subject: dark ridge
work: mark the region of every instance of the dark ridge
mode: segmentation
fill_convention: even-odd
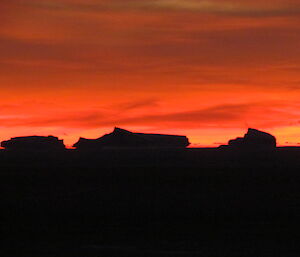
[[[0,257],[97,257],[101,256],[160,257],[178,256],[219,257],[271,257],[278,256],[299,257],[300,252],[298,223],[300,207],[300,175],[299,148],[277,148],[272,151],[254,151],[250,154],[237,148],[228,149],[196,149],[188,148],[170,149],[169,148],[130,149],[103,149],[95,152],[70,150],[62,151],[38,151],[33,154],[29,151],[0,151],[1,224],[1,237]]]
[[[298,224],[300,208],[300,148],[278,147],[273,150],[247,151],[241,151],[241,147],[213,148],[209,149],[176,147],[103,147],[96,151],[79,151],[75,150],[53,151],[0,151],[0,159],[1,217],[0,221],[1,237],[0,257],[96,257],[100,256],[161,257],[177,256],[218,257],[272,257],[276,256],[289,257],[299,257],[300,253]],[[153,136],[156,140],[160,135],[134,133],[116,128],[114,132],[99,139],[120,143],[122,138],[127,142],[137,142],[142,145]],[[250,129],[241,142],[251,140],[257,144],[270,144],[272,137],[261,131]],[[167,138],[175,136],[163,135],[163,139]],[[87,140],[88,144],[98,140]],[[37,137],[26,137],[26,140],[33,139]],[[57,138],[52,137],[52,141],[57,142]]]
[[[8,150],[57,150],[64,149],[65,147],[63,141],[64,140],[60,140],[56,137],[52,136],[44,137],[46,136],[28,136],[26,137],[16,137],[9,139],[11,140],[3,141],[1,143],[1,147],[2,147]]]
[[[233,148],[235,148],[247,150],[265,150],[272,149],[276,148],[276,138],[272,135],[266,132],[251,128],[249,128],[247,132],[244,136],[245,137],[238,137],[235,139],[229,140],[228,145],[228,147]],[[220,146],[223,147],[227,147],[225,146]]]
[[[185,148],[190,144],[186,136],[170,135],[157,134],[153,134],[135,133],[116,127],[112,133],[103,136],[97,139],[90,139],[80,138],[78,142],[72,145],[78,149],[94,149],[111,147],[114,148]]]

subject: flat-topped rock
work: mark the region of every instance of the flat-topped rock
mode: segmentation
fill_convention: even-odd
[[[119,128],[115,128],[113,132],[96,139],[90,139],[80,138],[78,142],[72,145],[78,149],[91,149],[107,147],[120,148],[185,148],[190,144],[187,137],[185,136],[172,135],[154,134],[135,133]]]
[[[4,147],[5,149],[22,150],[53,150],[64,149],[65,147],[63,141],[64,140],[60,140],[56,137],[52,136],[28,136],[24,137],[19,137],[11,138],[10,140],[4,141],[1,142],[1,147]]]
[[[276,147],[276,138],[272,135],[266,132],[260,131],[256,129],[249,128],[247,133],[243,137],[239,137],[235,139],[233,139],[228,142],[228,146],[231,147],[249,149],[259,149],[263,148],[266,149],[271,149]]]

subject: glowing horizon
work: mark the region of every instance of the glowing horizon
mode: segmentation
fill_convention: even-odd
[[[111,131],[114,126],[141,132],[186,135],[194,146],[216,146],[227,143],[229,139],[244,135],[247,128],[251,127],[268,132],[275,136],[279,145],[298,145],[300,141],[300,46],[300,4],[298,0],[275,0],[270,3],[253,0],[94,0],[5,0],[0,2],[0,83],[2,100],[0,106],[0,142],[16,136],[41,135],[53,135],[63,139],[67,147],[76,142],[79,137],[96,138]]]

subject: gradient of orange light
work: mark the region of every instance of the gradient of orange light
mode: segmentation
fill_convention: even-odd
[[[240,47],[225,49],[228,60],[211,60],[210,55],[217,59],[218,55],[203,53],[203,62],[199,53],[195,61],[193,54],[182,47],[183,43],[194,47],[201,42],[190,36],[199,33],[224,33],[228,31],[242,34],[243,30],[251,29],[251,32],[262,29],[267,31],[273,28],[295,32],[299,30],[299,18],[295,16],[268,16],[258,19],[254,17],[224,16],[213,13],[199,15],[185,10],[167,13],[159,11],[148,12],[137,10],[110,10],[103,13],[93,12],[81,12],[77,10],[58,10],[38,8],[17,4],[23,1],[12,1],[6,5],[7,12],[3,19],[6,26],[0,26],[0,35],[9,40],[21,42],[18,55],[4,53],[0,65],[1,71],[0,82],[3,105],[20,104],[17,108],[5,109],[1,114],[2,119],[0,137],[4,139],[13,136],[29,134],[55,134],[65,139],[68,145],[72,144],[80,135],[93,138],[99,136],[121,120],[137,117],[139,121],[119,124],[129,129],[141,130],[147,132],[187,134],[194,145],[208,146],[226,142],[230,138],[243,134],[247,126],[253,126],[274,132],[281,144],[297,142],[297,120],[298,106],[293,105],[299,97],[299,51],[292,55],[287,48],[287,59],[279,60],[284,55],[274,56],[274,52],[266,52],[261,59],[260,48],[253,43],[257,52],[245,51],[241,57],[234,52]],[[160,126],[158,121],[152,124],[147,121],[147,116],[197,110],[227,104],[254,104],[266,102],[266,106],[260,106],[258,114],[253,111],[245,113],[243,117],[234,121],[215,120],[214,126],[196,120],[192,123],[174,122]],[[147,101],[154,98],[158,104],[125,112],[110,123],[89,124],[83,121],[85,116],[99,111],[109,117],[122,112],[121,104]],[[188,52],[188,58],[179,51],[164,57],[164,51],[158,47],[153,50],[151,45],[157,41]],[[33,50],[31,56],[26,55],[28,44],[47,44],[46,49],[53,51],[53,55]],[[290,41],[285,41],[292,50],[299,41],[299,37],[295,34]],[[289,108],[285,113],[279,114],[270,108],[276,102],[275,110]],[[13,124],[18,117],[25,117],[24,124]],[[75,119],[76,114],[84,116],[82,122]],[[279,117],[279,121],[271,119],[272,112]],[[168,32],[163,34],[157,29],[161,26]],[[101,23],[103,33],[95,33]],[[210,49],[208,44],[204,42],[204,50]],[[101,64],[97,60],[107,60],[107,64]],[[284,1],[277,1],[272,4],[282,5]],[[270,119],[269,127],[264,124]],[[230,77],[234,78],[238,81],[230,81]],[[175,24],[177,31],[172,31]],[[7,121],[7,114],[12,117]],[[263,8],[271,8],[267,4]]]

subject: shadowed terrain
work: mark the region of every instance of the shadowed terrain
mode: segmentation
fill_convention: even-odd
[[[297,227],[300,204],[299,148],[275,148],[267,151],[230,148],[215,149],[111,149],[92,151],[64,150],[51,152],[22,151],[18,152],[1,150],[0,154],[1,162],[0,182],[2,191],[1,196],[1,225],[4,236],[2,251],[8,256],[162,256],[299,256],[298,245],[299,236]]]
[[[127,147],[134,148],[185,148],[190,144],[188,138],[184,136],[171,135],[153,134],[135,133],[116,127],[112,133],[103,136],[97,139],[90,139],[80,138],[78,142],[72,146],[80,150],[86,150],[106,148],[129,148]]]

